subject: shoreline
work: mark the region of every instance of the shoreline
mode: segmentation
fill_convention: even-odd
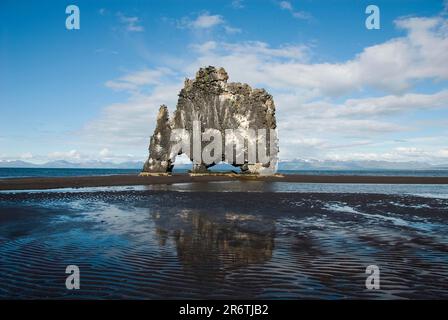
[[[276,182],[303,183],[331,183],[354,184],[448,184],[448,177],[426,177],[404,176],[381,176],[329,175],[301,175],[297,174],[268,176],[220,175],[208,175],[192,176],[188,174],[175,174],[168,176],[144,176],[125,174],[121,175],[95,176],[63,177],[48,177],[14,178],[0,179],[0,190],[38,190],[68,188],[98,187],[129,186],[161,184],[187,183],[198,182],[235,181],[253,181]]]

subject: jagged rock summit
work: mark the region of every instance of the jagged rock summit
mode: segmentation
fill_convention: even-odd
[[[236,83],[228,83],[228,73],[222,68],[208,67],[200,68],[193,80],[185,79],[184,88],[180,91],[177,106],[172,119],[170,119],[168,109],[164,104],[160,107],[155,130],[150,140],[149,153],[149,159],[144,163],[143,173],[168,173],[172,171],[176,156],[185,152],[193,162],[192,173],[207,172],[210,167],[222,161],[226,162],[236,167],[240,167],[243,173],[266,174],[274,173],[277,165],[278,143],[276,133],[275,105],[272,96],[263,89],[252,89],[248,84]],[[198,147],[194,145],[194,141],[199,141],[199,157],[210,150],[209,143],[217,147],[209,154],[215,159],[210,162],[198,157]],[[244,146],[236,144],[228,146],[228,141],[235,141],[236,132],[243,134],[245,140]],[[188,141],[180,146],[179,142],[172,138],[175,133]],[[249,156],[249,146],[256,146],[256,158]],[[260,156],[263,148],[267,150],[265,159]],[[211,137],[207,133],[216,133],[222,137]],[[194,140],[198,133],[203,137],[199,140]],[[248,134],[251,129],[255,132],[256,136]]]

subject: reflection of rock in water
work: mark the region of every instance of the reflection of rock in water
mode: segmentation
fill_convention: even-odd
[[[262,219],[249,215],[228,213],[224,214],[209,214],[197,211],[184,210],[179,213],[159,212],[152,214],[156,224],[159,241],[163,246],[170,236],[176,245],[178,256],[184,267],[189,268],[202,277],[210,276],[234,268],[243,267],[250,264],[263,263],[271,259],[274,246],[274,224],[272,220]]]

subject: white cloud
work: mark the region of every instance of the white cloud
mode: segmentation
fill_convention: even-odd
[[[182,29],[187,28],[194,30],[211,30],[217,27],[221,27],[221,30],[230,35],[234,34],[238,34],[242,32],[241,28],[237,28],[229,25],[222,16],[217,14],[213,15],[207,12],[199,14],[194,20],[188,17],[184,17],[177,22],[177,27]]]
[[[448,108],[448,90],[443,90],[433,94],[420,94],[410,93],[402,95],[391,95],[379,97],[356,99],[348,99],[342,104],[333,104],[323,101],[307,103],[303,105],[302,111],[306,113],[308,117],[319,118],[351,117],[366,118],[376,117],[395,113],[427,110],[441,108]]]
[[[155,121],[159,107],[163,104],[169,105],[172,112],[177,101],[177,95],[182,86],[182,77],[178,77],[176,73],[169,69],[164,68],[162,69],[145,69],[141,71],[132,72],[122,77],[118,80],[105,83],[108,87],[127,91],[130,95],[128,100],[123,102],[110,105],[104,108],[98,118],[92,120],[78,133],[84,144],[101,145],[104,153],[112,148],[121,150],[122,152],[133,153],[137,150],[137,157],[146,154],[150,136],[154,128]]]
[[[447,158],[448,160],[448,148],[446,148],[438,150],[438,154],[440,157]]]
[[[428,148],[426,149],[411,147],[407,148],[403,147],[398,147],[386,152],[359,152],[340,154],[333,154],[329,153],[326,158],[330,160],[348,161],[353,160],[376,161],[389,161],[406,162],[410,161],[415,162],[423,162],[437,164],[446,164],[448,160],[448,149],[432,149]]]
[[[52,159],[63,160],[81,160],[82,156],[81,153],[76,150],[69,150],[71,151],[63,152],[58,152],[60,151],[50,153],[48,154],[48,158]]]
[[[291,3],[287,1],[281,1],[279,4],[282,9],[289,10],[289,11],[293,10]]]
[[[223,43],[206,44],[207,51],[201,51],[194,68],[202,65],[224,65],[231,75],[238,77],[239,81],[247,81],[267,85],[273,88],[299,88],[303,95],[328,96],[338,96],[358,92],[371,88],[394,94],[408,92],[418,81],[429,80],[448,80],[448,65],[446,61],[446,52],[448,52],[448,35],[444,27],[447,21],[437,18],[411,18],[397,20],[397,26],[408,32],[405,37],[396,38],[380,44],[365,48],[362,52],[352,59],[339,63],[306,63],[307,53],[306,46],[289,46],[282,48],[271,48],[268,44],[260,42],[246,42],[233,44]]]
[[[160,68],[156,69],[145,69],[129,73],[126,75],[116,80],[107,81],[105,85],[110,88],[115,90],[136,91],[143,86],[150,85],[156,85],[162,83],[164,77],[172,75],[172,71],[167,68]]]
[[[242,30],[241,29],[228,26],[224,26],[225,32],[229,34],[237,34],[242,32]]]
[[[189,19],[191,18],[185,17],[183,18],[179,21],[178,26],[182,28],[182,27],[186,27],[196,29],[207,29],[226,23],[221,15],[212,15],[207,12],[204,12],[196,17],[194,20]]]
[[[195,28],[210,28],[220,24],[224,23],[222,16],[218,15],[210,15],[206,13],[197,17],[196,20],[192,21],[192,22],[191,26]]]
[[[217,42],[213,41],[209,41],[201,44],[194,44],[190,46],[193,50],[198,52],[202,54],[208,53],[217,48]]]
[[[103,148],[99,153],[99,154],[102,158],[109,157],[111,154],[110,150],[107,148]]]
[[[135,156],[132,154],[116,154],[112,152],[109,148],[102,148],[98,154],[92,154],[88,156],[88,159],[93,160],[97,160],[111,162],[115,162],[134,161],[139,161],[143,162],[145,160],[143,156]]]
[[[99,152],[80,152],[76,150],[51,152],[45,155],[39,154],[35,155],[30,153],[26,153],[18,156],[7,156],[0,155],[0,161],[11,161],[19,159],[28,162],[38,164],[43,164],[49,161],[63,160],[74,163],[84,163],[98,161],[105,161],[117,163],[128,161],[136,162],[137,161],[143,162],[145,159],[145,155],[135,156],[132,154],[113,154],[108,148],[104,148]]]
[[[133,32],[140,32],[144,31],[144,27],[140,25],[141,22],[139,17],[135,16],[127,16],[120,12],[117,13],[117,14],[119,21],[124,27],[126,31]]]
[[[233,0],[231,4],[234,9],[241,9],[245,7],[244,2],[243,4],[243,0]]]
[[[27,152],[25,153],[24,153],[20,155],[20,159],[25,160],[29,160],[33,158],[33,154],[31,152]]]
[[[292,4],[288,1],[280,1],[278,4],[280,7],[282,9],[290,12],[293,17],[299,19],[310,19],[311,17],[311,16],[308,12],[302,11],[298,11],[294,9]]]

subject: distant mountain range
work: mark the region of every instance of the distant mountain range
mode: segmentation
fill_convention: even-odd
[[[280,161],[279,166],[279,170],[365,170],[448,170],[448,164],[438,165],[434,165],[423,162],[414,162],[410,161],[406,162],[376,161],[372,160],[366,161],[362,160],[358,161],[345,161],[323,160],[311,160],[296,159]],[[19,160],[12,161],[0,161],[0,168],[65,168],[88,169],[141,169],[143,166],[143,162],[137,161],[131,161],[119,163],[96,161],[89,161],[80,163],[76,163],[63,160],[52,161],[42,164],[35,164]],[[192,165],[184,164],[175,167],[189,169]],[[226,166],[218,165],[224,169]]]
[[[347,161],[325,160],[311,160],[293,159],[295,160],[281,161],[279,164],[279,170],[439,170],[448,170],[448,164],[438,165],[434,165],[423,162],[410,161],[402,162],[383,161],[373,160],[357,160]]]

